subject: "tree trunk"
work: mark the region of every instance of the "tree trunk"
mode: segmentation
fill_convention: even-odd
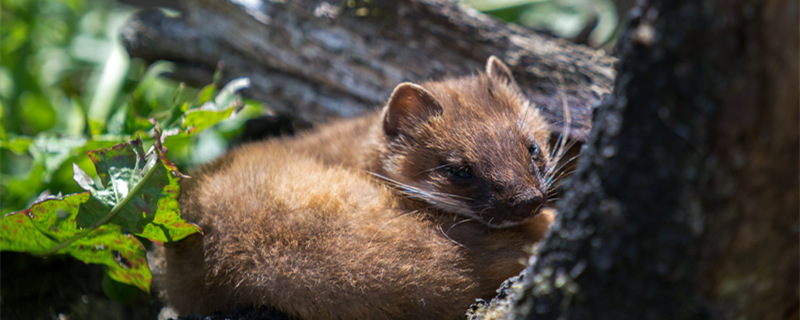
[[[798,245],[798,162],[800,103],[798,73],[798,6],[796,1],[678,1],[656,0],[637,11],[623,39],[618,75],[612,98],[598,107],[589,141],[560,205],[559,219],[524,278],[521,291],[508,308],[499,300],[492,311],[517,319],[797,319],[800,260]]]
[[[592,108],[610,91],[614,75],[612,67],[614,59],[598,51],[541,35],[515,26],[505,25],[475,11],[446,0],[390,0],[329,2],[320,0],[279,1],[275,0],[242,1],[184,0],[181,17],[168,17],[159,10],[141,11],[129,21],[123,31],[123,41],[130,55],[150,61],[168,60],[177,64],[173,77],[194,84],[209,84],[219,63],[223,66],[223,81],[242,76],[250,77],[252,84],[246,95],[265,102],[277,111],[305,123],[325,122],[331,117],[354,116],[382,105],[396,85],[404,81],[419,81],[446,76],[458,76],[482,70],[488,56],[496,55],[509,64],[530,99],[544,108],[551,120],[560,124],[564,119],[563,104],[571,106],[572,135],[584,140],[589,129]]]

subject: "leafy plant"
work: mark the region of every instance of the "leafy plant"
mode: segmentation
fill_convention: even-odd
[[[85,192],[43,197],[27,209],[7,214],[0,218],[0,250],[26,252],[37,255],[68,254],[84,262],[105,265],[110,279],[132,285],[149,292],[151,276],[141,238],[160,243],[176,241],[201,230],[197,227],[181,219],[177,198],[180,193],[180,180],[183,176],[175,165],[165,158],[167,150],[164,143],[168,135],[186,138],[231,117],[245,105],[235,92],[249,86],[249,79],[241,78],[232,81],[219,91],[214,84],[205,87],[195,102],[198,106],[192,108],[179,89],[172,106],[152,109],[148,115],[150,126],[157,125],[153,130],[153,143],[148,152],[144,152],[144,142],[137,132],[135,139],[87,152],[97,177],[93,178],[77,164],[73,163],[73,178]],[[64,149],[81,149],[96,139],[106,142],[125,137],[117,135],[99,135],[88,138],[64,139],[75,143],[63,143]],[[2,143],[4,148],[19,151],[34,144],[33,139],[19,137]],[[130,129],[143,127],[136,115],[127,111],[128,119],[134,116]],[[159,120],[168,127],[163,134],[159,127]]]
[[[177,203],[179,168],[195,165],[224,151],[226,140],[235,134],[247,118],[263,113],[263,106],[250,101],[244,103],[233,93],[247,86],[247,79],[238,79],[220,90],[217,76],[214,82],[198,91],[160,76],[172,67],[167,63],[158,63],[147,67],[144,61],[129,60],[118,40],[120,25],[136,10],[105,0],[0,0],[0,188],[0,250],[29,252],[40,256],[68,254],[86,262],[104,264],[108,275],[102,280],[105,293],[120,290],[119,281],[148,290],[150,275],[144,257],[144,245],[151,241],[174,241],[198,229],[179,220]],[[154,123],[163,128],[163,134],[155,133]],[[167,147],[170,151],[168,161],[163,157]]]

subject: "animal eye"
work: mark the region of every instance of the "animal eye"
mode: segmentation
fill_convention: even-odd
[[[467,180],[472,178],[473,176],[468,167],[460,166],[453,166],[449,165],[445,166],[445,170],[450,177],[459,180]]]
[[[528,150],[533,161],[534,160],[538,160],[541,156],[541,152],[539,147],[538,144],[534,143],[528,147]]]

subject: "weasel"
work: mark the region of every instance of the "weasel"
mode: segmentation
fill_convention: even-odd
[[[522,271],[525,248],[544,238],[555,213],[545,205],[557,160],[547,143],[551,132],[540,112],[524,98],[507,66],[495,57],[488,58],[485,74],[418,84],[404,83],[397,86],[383,109],[364,117],[337,122],[298,136],[242,145],[202,168],[182,183],[181,208],[185,219],[199,224],[204,232],[166,248],[167,269],[165,285],[169,302],[180,314],[203,313],[240,307],[268,306],[300,319],[458,319],[475,298],[490,298],[502,281]]]

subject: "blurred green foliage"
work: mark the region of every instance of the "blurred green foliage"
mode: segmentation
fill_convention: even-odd
[[[594,46],[600,46],[613,41],[618,24],[618,18],[614,0],[461,0],[462,2],[479,10],[499,18],[505,21],[515,23],[527,27],[540,30],[546,30],[558,36],[565,38],[572,38],[576,36],[588,25],[592,24],[593,19],[597,19],[597,23],[589,36],[589,43]]]
[[[168,63],[158,63],[148,67],[141,61],[129,59],[118,39],[119,28],[135,9],[104,0],[1,0],[0,31],[0,186],[0,214],[20,210],[29,206],[40,194],[73,193],[82,191],[72,178],[72,162],[91,175],[96,173],[85,152],[131,139],[138,132],[144,137],[151,137],[152,125],[148,119],[155,117],[164,127],[175,121],[189,108],[199,106],[219,91],[216,84],[209,85],[201,91],[158,76],[171,69]],[[170,149],[169,158],[180,167],[192,166],[224,151],[225,145],[247,118],[260,114],[264,110],[260,104],[248,100],[241,116],[195,135],[181,135],[168,140],[166,146]]]

